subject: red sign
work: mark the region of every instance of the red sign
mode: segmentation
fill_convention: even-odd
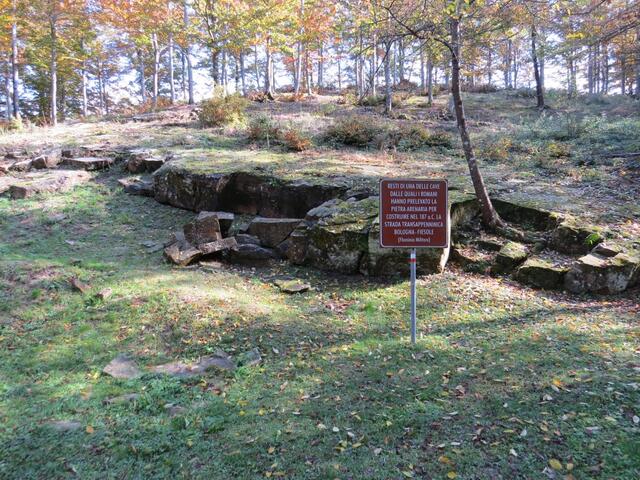
[[[448,247],[449,238],[448,233],[448,186],[446,180],[396,179],[382,179],[380,183],[380,247],[397,248],[418,248],[425,247],[444,248]]]

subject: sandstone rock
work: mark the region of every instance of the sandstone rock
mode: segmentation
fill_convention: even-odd
[[[76,277],[74,277],[70,279],[70,283],[73,288],[77,291],[84,294],[88,292],[90,290],[90,286],[85,283],[81,281]]]
[[[559,289],[563,288],[565,275],[569,269],[568,267],[555,264],[552,260],[537,257],[533,257],[526,260],[516,271],[515,277],[519,282],[543,289]]]
[[[261,363],[262,359],[259,349],[257,347],[247,352],[245,352],[238,356],[238,360],[237,362],[238,366],[242,367],[246,367],[255,366]]]
[[[78,158],[65,158],[62,162],[63,165],[71,168],[89,171],[93,171],[106,169],[113,165],[115,159],[107,157],[80,157]]]
[[[136,401],[140,399],[141,395],[137,393],[128,393],[130,394],[125,394],[114,397],[107,398],[103,402],[103,404],[108,405],[114,405],[130,403]]]
[[[451,248],[450,256],[450,260],[456,263],[462,267],[464,271],[475,273],[486,273],[495,261],[496,251],[487,251],[482,249],[474,248],[470,246],[460,245],[456,245]]]
[[[32,167],[32,160],[28,159],[22,159],[24,160],[20,160],[16,161],[10,165],[8,169],[9,171],[20,172],[24,172],[29,171]]]
[[[202,256],[202,252],[198,249],[187,243],[182,243],[176,242],[165,248],[164,253],[165,258],[176,265],[182,266],[186,266],[198,260]]]
[[[607,242],[603,242],[605,243],[600,243],[594,247],[591,253],[594,253],[604,257],[614,257],[619,254],[625,251],[622,246]]]
[[[496,199],[492,198],[492,203],[497,212],[506,221],[518,224],[525,227],[532,228],[539,231],[546,231],[555,228],[563,219],[560,214],[541,208],[534,206],[522,204],[502,199]]]
[[[159,202],[195,211],[215,211],[219,210],[242,214],[260,215],[267,217],[301,218],[312,208],[330,199],[338,197],[348,190],[348,185],[341,181],[334,181],[333,183],[283,180],[266,174],[249,172],[236,172],[227,174],[207,173],[180,160],[165,163],[154,175],[156,198]]]
[[[603,241],[601,229],[591,225],[585,224],[581,224],[580,221],[574,218],[568,218],[558,225],[552,233],[550,244],[552,248],[559,252],[563,253],[574,254],[587,253],[597,244]]]
[[[566,289],[575,293],[593,292],[600,293],[619,293],[634,285],[637,280],[638,271],[640,267],[640,253],[630,254],[621,253],[613,257],[605,257],[595,253],[591,253],[580,258],[566,274],[564,284]]]
[[[141,371],[138,367],[135,361],[126,355],[120,354],[107,365],[102,372],[115,378],[126,379],[131,379],[136,378],[142,375]]]
[[[142,173],[146,171],[146,167],[145,162],[152,155],[150,151],[137,149],[131,151],[128,156],[126,163],[126,170],[132,173]]]
[[[197,247],[204,255],[208,255],[214,253],[238,249],[238,245],[234,237],[230,237],[228,238],[222,239],[211,242],[201,244]]]
[[[227,235],[233,224],[235,219],[235,215],[233,213],[220,211],[211,212],[207,211],[200,211],[196,219],[200,220],[204,220],[209,217],[216,217],[218,221],[220,227],[220,231],[223,237]]]
[[[274,283],[283,293],[294,294],[299,293],[303,293],[307,291],[311,288],[310,284],[298,279],[277,279]]]
[[[248,244],[255,245],[260,245],[260,240],[259,238],[252,235],[246,234],[236,234],[235,238],[239,246],[240,245]]]
[[[145,171],[150,172],[154,172],[163,166],[165,162],[165,158],[158,156],[152,156],[152,157],[145,159],[144,162]]]
[[[186,240],[193,245],[198,246],[205,243],[214,242],[222,239],[221,230],[217,215],[206,212],[204,214],[200,214],[193,220],[189,223],[185,224],[183,228]]]
[[[262,245],[268,247],[273,248],[277,246],[287,238],[291,233],[300,223],[302,219],[276,218],[255,217],[249,226],[248,233],[259,238]]]
[[[77,185],[87,181],[92,177],[87,172],[81,171],[55,170],[46,170],[38,172],[31,172],[24,177],[19,179],[11,179],[8,188],[9,193],[12,199],[23,199],[35,195],[44,193],[63,192],[67,191]]]
[[[96,298],[102,301],[104,301],[110,298],[113,294],[113,290],[109,288],[106,288],[101,290],[96,294]]]
[[[263,265],[277,258],[277,256],[274,250],[266,248],[253,244],[243,244],[238,246],[237,250],[233,250],[229,251],[226,258],[231,262],[236,263],[252,265]]]
[[[221,370],[231,371],[235,370],[236,366],[231,357],[222,351],[218,351],[213,355],[200,358],[198,361],[191,363],[186,363],[178,361],[151,367],[151,372],[180,377],[189,377],[203,374],[207,371],[214,368]]]
[[[55,149],[48,152],[42,154],[33,159],[32,163],[32,167],[36,169],[44,169],[53,168],[57,166],[61,161],[61,150]]]
[[[62,433],[67,432],[72,432],[81,429],[82,425],[80,422],[71,420],[60,420],[48,422],[48,425],[55,430]]]
[[[495,273],[510,273],[515,270],[518,266],[526,260],[528,256],[528,250],[525,245],[512,241],[507,243],[501,248],[496,257],[494,266],[491,270]]]
[[[153,182],[140,179],[132,178],[134,179],[119,179],[118,183],[123,186],[124,191],[129,194],[133,195],[137,195],[150,197],[154,197]]]

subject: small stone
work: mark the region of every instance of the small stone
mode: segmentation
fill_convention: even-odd
[[[83,425],[79,422],[71,420],[59,420],[57,421],[52,421],[48,423],[50,427],[59,432],[71,432],[79,430]]]
[[[224,265],[220,262],[216,261],[200,261],[200,265],[203,271],[210,273],[214,273],[223,269],[224,269]]]
[[[284,293],[292,294],[301,293],[308,291],[311,287],[309,284],[297,279],[279,279],[273,283]]]
[[[183,362],[177,361],[155,366],[151,368],[151,372],[180,377],[188,377],[200,375],[213,368],[224,370],[232,371],[237,367],[232,359],[225,352],[219,351],[211,356],[203,357],[196,362],[188,364]]]
[[[257,347],[247,352],[245,352],[238,357],[238,366],[245,367],[255,366],[261,363],[262,359],[259,349]]]
[[[104,288],[106,289],[101,290],[96,294],[96,298],[102,301],[104,301],[108,299],[113,295],[113,291],[109,288]]]
[[[90,289],[89,285],[84,283],[77,278],[78,277],[74,277],[70,279],[70,283],[73,288],[77,291],[83,294],[87,293]]]
[[[207,255],[219,252],[233,250],[237,250],[238,246],[235,238],[232,237],[227,238],[208,243],[200,244],[197,248],[205,255]]]
[[[114,397],[107,398],[102,403],[108,405],[121,404],[130,403],[135,401],[139,399],[141,395],[137,393],[128,393],[130,394],[125,394]]]
[[[104,367],[103,372],[104,373],[118,379],[131,379],[139,377],[142,373],[133,359],[126,355],[121,354],[111,361],[108,365]]]
[[[52,224],[57,223],[66,219],[67,217],[68,216],[62,213],[56,213],[50,215],[45,218],[47,222]]]
[[[609,257],[614,257],[620,253],[623,253],[623,249],[622,246],[605,243],[600,243],[592,250],[592,254],[593,253],[606,257],[611,258]]]
[[[174,417],[185,414],[187,410],[185,407],[169,403],[164,405],[164,410],[168,413],[170,417]]]
[[[119,179],[118,182],[122,185],[125,192],[126,193],[133,195],[152,197],[154,196],[154,191],[153,182],[133,178],[135,179]]]

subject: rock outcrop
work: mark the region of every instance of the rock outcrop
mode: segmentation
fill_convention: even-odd
[[[637,283],[640,266],[640,252],[620,253],[612,257],[606,257],[596,253],[591,253],[580,258],[570,269],[565,276],[564,283],[565,288],[571,292],[577,293],[591,292],[612,294],[621,292]]]

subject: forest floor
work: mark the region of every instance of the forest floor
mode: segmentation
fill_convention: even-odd
[[[159,204],[149,198],[126,195],[116,181],[123,173],[117,166],[72,191],[13,201],[0,196],[0,478],[162,478],[431,479],[594,478],[637,479],[640,475],[640,288],[609,296],[576,296],[530,289],[507,279],[470,274],[451,267],[444,274],[421,277],[418,283],[419,341],[414,347],[407,340],[409,302],[407,281],[333,275],[280,262],[266,269],[221,265],[175,268],[163,262],[161,252],[151,252],[146,243],[162,242],[194,214]],[[597,97],[570,104],[552,96],[553,111],[541,117],[528,98],[500,93],[470,96],[467,108],[491,191],[578,215],[631,238],[640,238],[640,183],[634,158],[610,153],[640,152],[640,107],[629,99]],[[322,129],[349,110],[378,119],[375,108],[341,107],[326,98],[307,102],[251,106],[252,115],[266,110],[274,118],[308,129],[318,146],[299,155],[246,142],[241,126],[220,130],[156,123],[95,122],[8,134],[0,138],[3,148],[39,150],[44,145],[105,143],[152,148],[217,168],[258,165],[285,175],[353,175],[366,181],[388,175],[439,175],[468,190],[464,161],[456,148],[409,152],[343,149],[322,144]],[[235,357],[256,348],[261,352],[262,363],[194,378],[179,378],[149,373],[127,381],[102,374],[102,369],[121,352],[133,356],[141,367],[173,360],[193,361],[220,349]],[[427,109],[421,96],[407,99],[398,123],[420,120],[428,127],[455,134],[443,97]],[[312,291],[288,296],[272,284],[282,274],[308,280]],[[70,278],[80,278],[89,288],[84,294],[71,287]],[[110,288],[113,296],[101,301],[94,293]],[[133,401],[108,401],[124,394],[138,394]]]

